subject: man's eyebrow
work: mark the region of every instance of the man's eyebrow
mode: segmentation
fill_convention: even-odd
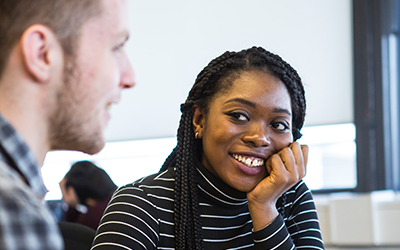
[[[123,40],[124,38],[123,42],[125,43],[129,40],[130,36],[129,32],[125,32],[122,34]]]
[[[251,108],[256,108],[257,104],[248,100],[241,98],[234,98],[225,102],[224,104],[231,102],[239,102],[248,106],[253,107]],[[284,113],[290,116],[292,116],[291,112],[287,109],[279,108],[274,108],[273,112],[276,113]]]
[[[253,108],[256,108],[257,105],[254,103],[250,101],[240,98],[234,98],[232,99],[231,99],[225,102],[224,104],[231,102],[239,102],[244,104]]]
[[[121,42],[124,43],[128,41],[130,37],[130,33],[129,30],[125,29],[120,29],[122,30],[116,31],[115,36],[115,38],[120,39]]]

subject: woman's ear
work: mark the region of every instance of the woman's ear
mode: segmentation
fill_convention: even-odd
[[[194,105],[192,109],[193,113],[193,121],[192,119],[193,125],[193,129],[195,134],[195,138],[197,139],[201,139],[203,135],[203,132],[205,120],[205,115],[203,109],[197,105]]]

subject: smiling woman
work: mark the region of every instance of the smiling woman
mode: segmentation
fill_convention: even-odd
[[[212,61],[199,75],[186,101],[181,107],[182,115],[178,133],[178,144],[165,162],[160,172],[120,188],[114,195],[102,219],[92,249],[293,249],[297,247],[304,249],[324,249],[312,195],[302,179],[305,175],[309,147],[295,142],[300,138],[305,114],[305,101],[303,85],[296,71],[278,56],[260,48],[254,47],[240,52],[227,52]]]
[[[270,156],[279,151],[293,142],[292,129],[291,103],[289,94],[284,84],[276,77],[259,70],[251,70],[240,74],[238,78],[233,80],[229,90],[215,95],[210,104],[207,111],[194,104],[194,120],[195,131],[199,132],[198,138],[203,139],[203,150],[201,161],[204,167],[213,174],[235,189],[245,192],[251,191],[268,173],[264,163]]]

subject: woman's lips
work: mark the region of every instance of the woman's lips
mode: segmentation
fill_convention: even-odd
[[[265,166],[264,165],[265,161],[264,159],[252,156],[243,155],[235,154],[231,154],[232,158],[235,160],[237,168],[247,175],[257,175],[264,171],[265,170]]]
[[[233,158],[249,167],[258,167],[264,165],[264,159],[256,157],[249,156],[236,154],[232,154]]]

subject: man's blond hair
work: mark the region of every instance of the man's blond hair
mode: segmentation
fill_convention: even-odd
[[[26,29],[32,25],[37,24],[42,24],[50,28],[55,34],[60,42],[66,57],[73,57],[75,52],[76,45],[82,25],[85,21],[92,17],[99,15],[101,11],[101,1],[97,0],[0,0],[0,79],[7,64],[10,53],[13,48],[19,40]]]

